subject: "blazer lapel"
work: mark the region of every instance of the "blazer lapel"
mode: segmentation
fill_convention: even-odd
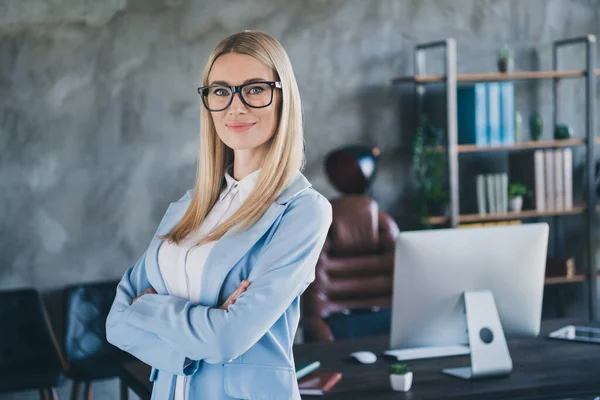
[[[304,190],[312,186],[300,172],[281,193],[260,219],[248,229],[235,235],[234,230],[227,232],[215,245],[208,256],[200,284],[202,285],[200,304],[207,305],[216,305],[222,284],[230,271],[267,231],[285,210],[287,202]],[[189,190],[183,199],[170,205],[155,234],[146,253],[145,262],[147,276],[153,287],[160,294],[169,294],[161,274],[158,262],[158,252],[162,241],[158,237],[169,232],[182,218],[190,203],[194,190]]]
[[[212,306],[217,304],[219,295],[223,282],[230,271],[237,263],[255,244],[268,230],[286,208],[274,202],[256,223],[246,230],[234,235],[231,229],[219,240],[218,240],[207,258],[201,283],[202,287],[200,304]]]
[[[159,237],[169,232],[182,218],[190,203],[190,191],[188,191],[186,201],[182,201],[171,203],[156,232],[152,240],[146,253],[145,262],[146,273],[149,281],[158,294],[169,294],[158,265],[158,251],[163,241]]]
[[[235,235],[229,230],[214,246],[206,261],[201,284],[202,286],[200,304],[212,306],[217,305],[219,294],[224,281],[231,270],[238,262],[256,243],[268,230],[281,215],[285,211],[287,202],[300,192],[308,188],[310,184],[300,172],[283,191],[257,222],[246,230]]]

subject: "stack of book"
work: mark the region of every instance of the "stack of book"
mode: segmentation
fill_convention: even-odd
[[[301,395],[323,395],[329,391],[342,379],[342,372],[335,372],[319,371],[320,363],[319,361],[315,361],[300,367],[296,371],[298,382],[299,391]]]
[[[572,172],[573,160],[572,149],[568,148],[538,150],[534,152],[514,153],[509,156],[510,181],[524,184],[531,192],[532,196],[529,208],[539,211],[553,211],[568,210],[573,208],[573,179]]]
[[[491,82],[487,83],[477,83],[473,85],[457,87],[458,144],[474,144],[478,146],[490,146],[511,145],[515,143],[515,121],[514,82]]]
[[[477,198],[478,212],[480,215],[493,214],[503,214],[508,212],[508,176],[505,172],[500,174],[481,174],[476,176],[477,182],[476,181]]]

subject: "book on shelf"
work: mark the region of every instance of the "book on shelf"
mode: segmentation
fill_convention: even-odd
[[[336,372],[316,371],[298,380],[299,391],[301,395],[323,395],[329,391],[342,379],[342,372]]]
[[[490,146],[513,145],[515,141],[515,128],[514,121],[515,115],[514,82],[489,82],[485,83],[477,83],[470,85],[457,87],[457,106],[458,144],[472,144],[483,147]]]
[[[478,146],[488,146],[487,101],[487,92],[485,83],[477,83],[469,86],[461,86],[457,88],[457,112],[458,134],[458,144],[475,144]]]
[[[509,182],[514,183],[520,183],[524,185],[530,190],[531,198],[524,200],[524,209],[532,209],[540,212],[547,211],[560,211],[573,209],[572,149],[568,148],[556,149],[537,150],[532,153],[526,152],[510,153],[509,158]]]
[[[501,125],[500,129],[501,133],[501,142],[505,145],[513,145],[515,142],[515,110],[514,87],[514,82],[500,82],[500,114],[501,112],[500,121]]]
[[[550,150],[544,150],[545,174],[545,194],[547,210],[552,210],[556,209],[556,191],[555,170],[554,165],[555,159],[553,150],[549,149]]]
[[[486,84],[487,104],[487,132],[488,144],[491,146],[498,146],[502,145],[501,120],[501,112],[500,108],[501,104],[500,99],[500,87],[498,82],[491,82]]]
[[[488,209],[490,214],[504,214],[508,212],[508,175],[505,173],[494,173],[492,174],[478,174],[476,177],[476,187],[478,214],[482,216],[487,214]]]
[[[476,177],[476,186],[477,200],[478,212],[481,217],[487,214],[487,208],[488,210],[486,199],[486,176],[482,174],[478,174]]]
[[[545,277],[564,277],[570,279],[575,276],[575,261],[574,257],[547,257]]]

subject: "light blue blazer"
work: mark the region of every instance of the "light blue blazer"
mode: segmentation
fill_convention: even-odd
[[[157,237],[170,231],[182,217],[191,201],[192,191],[188,191],[179,201],[170,204],[148,248],[136,264],[127,270],[118,286],[117,293],[106,322],[108,341],[153,367],[150,379],[154,384],[152,399],[165,400],[173,398],[176,375],[190,375],[189,399],[299,399],[292,347],[300,316],[300,296],[314,279],[315,266],[332,220],[331,204],[314,189],[302,174],[298,174],[259,220],[248,229],[235,235],[230,231],[217,242],[207,259],[201,280],[200,301],[198,305],[168,294],[157,263],[158,250],[162,241]],[[218,309],[244,279],[250,280],[250,287],[226,310]],[[144,295],[131,306],[132,299],[151,286],[158,294]]]

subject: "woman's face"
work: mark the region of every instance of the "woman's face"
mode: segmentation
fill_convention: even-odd
[[[235,93],[229,107],[222,111],[210,112],[218,135],[225,144],[236,152],[241,151],[248,151],[265,155],[270,145],[270,140],[274,135],[279,119],[279,106],[281,99],[280,89],[273,89],[273,98],[271,104],[263,108],[253,108],[246,105],[240,98],[239,93]],[[208,85],[219,84],[230,86],[235,86],[254,81],[264,81],[271,82],[276,80],[273,70],[253,57],[241,54],[229,53],[218,57],[214,62],[208,77]],[[253,96],[258,96],[261,89],[248,87],[249,93],[245,93],[247,101]],[[221,96],[226,92],[220,92]]]

